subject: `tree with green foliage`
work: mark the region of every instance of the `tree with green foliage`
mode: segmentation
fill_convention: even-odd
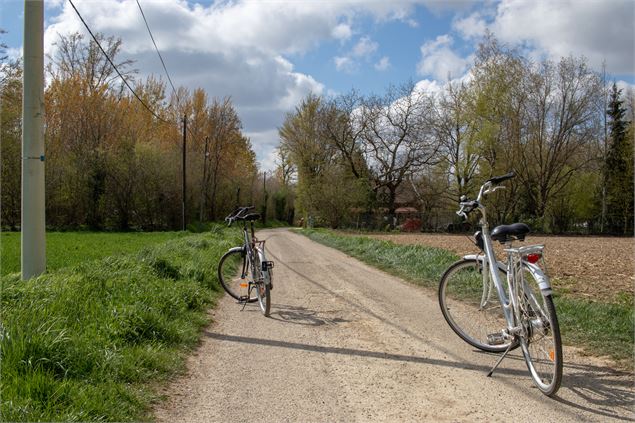
[[[610,120],[609,128],[610,130],[609,145],[604,168],[606,185],[607,211],[608,230],[613,233],[633,234],[633,202],[634,198],[633,163],[633,144],[632,129],[633,123],[626,120],[626,109],[621,98],[622,90],[617,88],[617,84],[613,83],[607,113]]]
[[[13,230],[17,229],[20,222],[21,170],[21,129],[22,107],[22,66],[18,60],[1,64],[0,73],[0,160],[0,187],[0,204],[2,225],[6,225]]]
[[[324,128],[327,127],[326,120],[339,114],[331,114],[332,110],[324,107],[324,101],[320,96],[308,95],[293,113],[288,113],[279,131],[281,142],[280,150],[287,154],[297,172],[297,206],[307,222],[310,216],[333,227],[340,226],[344,217],[350,213],[350,209],[363,203],[366,192],[359,179],[353,173],[348,159],[332,141]]]

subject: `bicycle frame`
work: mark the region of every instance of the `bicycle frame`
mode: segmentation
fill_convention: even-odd
[[[271,263],[266,260],[265,251],[265,240],[258,240],[255,236],[255,234],[253,222],[250,223],[250,229],[247,228],[247,222],[245,222],[243,228],[243,235],[244,243],[242,247],[235,247],[230,250],[244,250],[246,255],[246,259],[243,263],[242,278],[246,276],[245,272],[253,267],[251,265],[255,260],[255,254],[258,254],[259,261],[261,266],[272,266],[272,264],[264,264],[267,263]],[[262,277],[265,284],[271,285],[271,280],[269,272],[270,267],[261,267]],[[251,275],[255,282],[255,280],[257,275]]]
[[[507,254],[507,264],[502,263],[497,260],[495,255],[487,218],[486,207],[480,203],[483,195],[493,192],[500,187],[491,188],[491,183],[486,183],[481,188],[476,201],[481,215],[480,221],[481,231],[484,243],[484,254],[463,256],[464,259],[475,259],[483,265],[483,291],[481,307],[485,306],[491,295],[491,284],[493,283],[499,298],[507,324],[507,336],[513,336],[521,332],[523,328],[517,325],[515,316],[519,314],[519,305],[517,301],[519,289],[523,289],[528,298],[536,305],[536,300],[533,295],[531,289],[526,288],[527,284],[522,271],[523,267],[527,269],[539,283],[539,287],[546,295],[551,293],[551,287],[549,279],[544,273],[540,267],[524,259],[528,254],[537,253],[542,254],[545,245],[537,245],[518,248],[511,248],[511,244],[507,243],[508,248],[504,250]],[[507,296],[498,269],[507,271],[507,287],[511,296]],[[496,266],[489,265],[496,262]],[[489,281],[485,280],[488,276]]]

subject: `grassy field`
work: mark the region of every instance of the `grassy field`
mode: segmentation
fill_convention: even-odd
[[[126,234],[134,240],[126,246],[120,234],[106,234],[109,242],[86,244],[100,252],[90,261],[80,261],[89,257],[81,252],[64,255],[57,270],[28,281],[20,281],[18,273],[2,277],[0,341],[1,374],[0,399],[0,421],[146,421],[152,418],[148,414],[152,402],[158,400],[156,389],[159,383],[183,368],[185,353],[197,343],[201,328],[210,321],[206,311],[222,293],[216,277],[216,266],[222,254],[230,247],[240,242],[239,230],[216,227],[212,232],[187,236],[162,234],[164,242],[145,234]],[[85,234],[67,234],[70,240],[80,238]],[[115,255],[98,258],[108,251],[116,251]],[[76,241],[69,241],[58,245],[76,245]],[[156,245],[147,246],[149,240]]]
[[[187,232],[110,233],[85,232],[47,232],[46,237],[47,270],[51,271],[83,262],[117,254],[124,254],[140,250],[142,248],[164,242],[168,240],[187,235]],[[0,275],[6,275],[11,273],[20,272],[20,232],[1,232],[0,237]]]
[[[622,366],[633,370],[632,360],[635,322],[635,312],[629,297],[625,297],[623,302],[606,303],[575,298],[567,295],[556,295],[555,299],[564,344],[583,346],[591,355],[608,355]],[[371,265],[415,283],[436,290],[441,276],[448,266],[459,259],[457,255],[446,250],[418,245],[399,245],[388,241],[348,235],[339,235],[327,230],[302,230],[301,233],[318,242],[340,250]]]

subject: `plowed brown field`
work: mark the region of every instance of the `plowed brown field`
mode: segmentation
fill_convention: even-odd
[[[614,300],[622,292],[633,296],[635,279],[635,238],[630,238],[567,236],[529,236],[524,244],[545,244],[545,256],[554,287],[558,290],[593,300]],[[369,237],[386,240],[401,244],[418,244],[450,250],[460,255],[474,253],[479,249],[464,235],[442,234],[417,234],[362,234]],[[502,253],[502,248],[497,243],[496,247],[497,253]]]

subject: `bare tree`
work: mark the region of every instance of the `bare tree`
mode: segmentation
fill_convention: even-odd
[[[367,170],[362,154],[364,139],[364,133],[367,128],[366,118],[369,116],[364,111],[363,99],[357,91],[353,90],[348,93],[337,97],[325,103],[321,111],[322,117],[321,121],[324,137],[328,140],[337,148],[344,159],[349,164],[352,174],[358,179],[366,176]]]
[[[525,116],[525,124],[518,142],[519,163],[514,164],[520,180],[526,188],[533,214],[537,216],[543,216],[551,199],[559,194],[575,174],[589,164],[594,158],[588,154],[588,148],[597,138],[600,128],[596,111],[596,102],[601,102],[602,86],[600,78],[588,68],[582,59],[564,58],[556,65],[549,61],[545,61],[536,69],[528,73],[527,82],[528,95]]]
[[[365,100],[364,105],[366,128],[364,134],[366,161],[369,167],[373,190],[377,196],[387,207],[391,215],[395,213],[397,190],[409,175],[428,165],[436,162],[440,144],[434,134],[427,118],[430,106],[427,96],[422,92],[415,89],[413,82],[397,87],[391,87],[383,97],[374,96]]]

